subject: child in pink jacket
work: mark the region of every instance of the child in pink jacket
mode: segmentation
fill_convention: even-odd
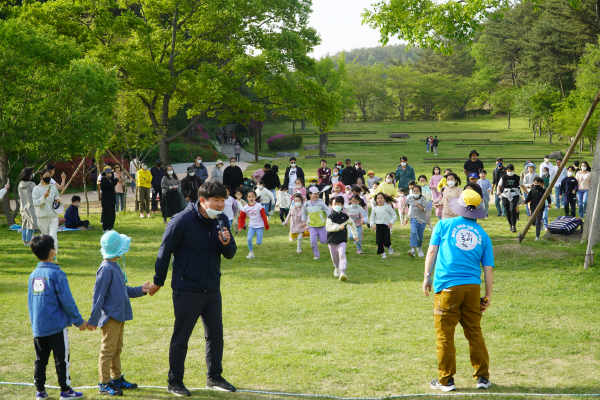
[[[409,208],[406,204],[407,196],[402,189],[398,189],[398,195],[396,198],[396,203],[398,210],[400,218],[400,221],[403,226],[407,224],[409,220],[408,216],[409,212]]]
[[[289,211],[288,215],[283,223],[284,226],[289,224],[290,228],[289,240],[292,241],[297,239],[297,253],[301,254],[302,252],[301,248],[302,242],[303,237],[308,237],[309,235],[307,228],[303,227],[302,217],[302,213],[303,199],[301,194],[294,195],[292,204]]]

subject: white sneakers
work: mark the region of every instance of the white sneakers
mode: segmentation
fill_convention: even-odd
[[[416,255],[413,249],[409,250],[408,251],[407,253],[410,257],[415,258],[416,256]]]
[[[536,237],[535,240],[535,241],[539,241],[540,239],[540,237]]]
[[[250,252],[246,258],[249,259],[255,259],[255,255],[253,251],[250,251]]]
[[[334,267],[334,277],[340,277],[340,272],[338,267]]]
[[[271,215],[267,215],[267,220],[270,221],[271,217]]]
[[[424,252],[423,254],[422,248],[417,248],[417,252],[419,257],[424,257]]]
[[[347,279],[347,275],[343,272],[341,272],[339,278],[340,281],[346,281]]]
[[[392,255],[394,251],[391,246],[389,248],[388,246],[388,251],[389,255]]]
[[[380,258],[384,259],[387,258],[385,251],[384,252],[383,254],[382,252],[382,257]]]
[[[313,260],[320,260],[320,257],[314,257]]]

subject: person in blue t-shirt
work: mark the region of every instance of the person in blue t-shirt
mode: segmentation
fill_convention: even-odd
[[[476,371],[472,374],[476,380],[478,389],[488,389],[491,385],[489,378],[489,356],[482,333],[480,324],[483,313],[490,305],[492,296],[494,259],[491,238],[475,220],[485,218],[487,214],[480,196],[474,191],[468,190],[463,192],[459,198],[451,199],[449,203],[450,208],[458,217],[441,220],[435,227],[432,234],[425,263],[424,294],[428,297],[433,285],[434,297],[434,316],[439,367],[438,378],[429,383],[432,388],[447,391],[456,390],[453,377],[456,372],[456,360],[454,342],[454,333],[456,325],[460,323],[469,342],[471,363]],[[480,299],[481,267],[483,267],[485,279],[485,295]],[[435,271],[432,284],[431,273],[435,262]]]

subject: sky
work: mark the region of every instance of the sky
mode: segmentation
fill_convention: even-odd
[[[313,11],[308,24],[317,30],[321,38],[321,45],[317,46],[311,55],[318,59],[328,53],[332,55],[343,50],[350,50],[356,48],[381,46],[379,42],[379,32],[366,25],[361,25],[362,19],[361,14],[365,8],[372,9],[371,4],[378,0],[313,0],[312,7]],[[396,44],[401,43],[398,39],[392,38],[388,44]]]

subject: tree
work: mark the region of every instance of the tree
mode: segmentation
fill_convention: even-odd
[[[555,107],[560,100],[560,92],[549,84],[531,83],[521,88],[516,95],[515,100],[515,114],[519,115],[534,121],[533,132],[533,137],[535,141],[536,129],[538,130],[541,137],[543,123],[546,122],[549,136],[549,141],[551,144],[552,136],[552,132],[550,128],[550,124]]]
[[[38,157],[43,161],[57,154],[66,159],[80,155],[95,146],[101,146],[106,142],[113,125],[111,117],[118,87],[115,72],[104,68],[97,60],[90,58],[79,59],[81,54],[73,41],[62,38],[47,29],[37,28],[17,20],[0,21],[0,129],[0,178],[5,182],[15,160],[25,156]],[[10,224],[14,223],[14,217],[9,214],[9,196],[4,196],[4,207]]]
[[[414,100],[414,104],[427,119],[432,119],[439,113],[440,113],[447,103],[446,90],[449,77],[436,73],[424,74],[420,75],[416,85]]]
[[[505,113],[508,118],[508,124],[507,129],[510,129],[511,116],[514,110],[515,100],[518,88],[514,86],[509,86],[507,87],[500,88],[493,93],[491,97],[490,102],[494,109],[494,113]]]
[[[151,0],[140,3],[127,3],[115,0],[56,0],[42,4],[36,3],[29,6],[24,18],[30,17],[51,24],[61,33],[75,38],[85,47],[87,52],[96,56],[108,66],[116,66],[124,86],[135,92],[142,103],[160,140],[160,154],[165,163],[169,162],[169,144],[184,134],[204,116],[216,116],[222,121],[254,118],[264,120],[264,105],[275,90],[271,77],[284,73],[289,66],[300,71],[313,63],[307,55],[318,42],[315,30],[307,26],[310,7],[310,0],[296,0],[289,2],[274,0],[250,0],[243,2],[232,0]],[[188,116],[192,119],[184,129],[171,131],[169,119],[185,104],[189,104]],[[259,95],[252,100],[244,95],[244,87]]]
[[[397,111],[401,120],[404,120],[406,109],[410,100],[414,93],[418,79],[419,73],[413,69],[411,65],[402,64],[400,65],[390,66],[386,71],[386,84],[388,91],[387,101],[393,109]]]
[[[362,120],[366,122],[368,120],[367,111],[376,99],[385,96],[385,92],[383,76],[383,67],[379,64],[371,66],[362,66],[352,62],[348,69],[349,82],[353,89],[353,95],[357,105],[362,115]]]

